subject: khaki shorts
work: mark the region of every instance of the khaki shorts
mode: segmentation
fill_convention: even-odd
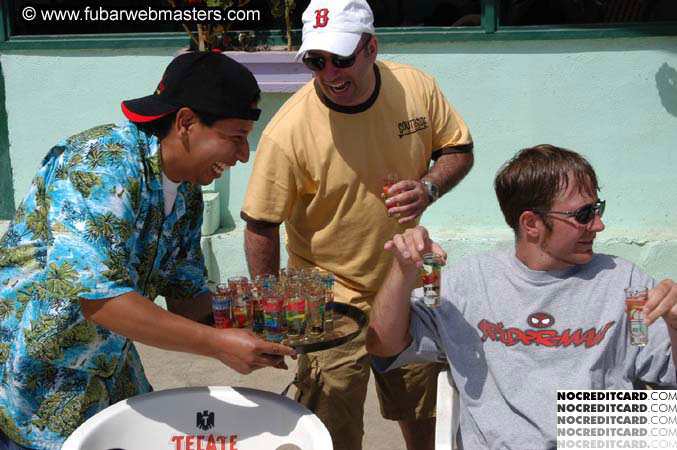
[[[366,329],[355,339],[339,347],[299,357],[297,375],[295,384],[297,389],[296,400],[318,415],[330,432],[335,450],[357,450],[362,449],[364,405],[371,368],[369,357],[366,352],[365,343]],[[376,388],[383,417],[390,420],[428,419],[435,416],[437,374],[446,367],[442,364],[418,364],[405,366],[385,373],[375,373]]]

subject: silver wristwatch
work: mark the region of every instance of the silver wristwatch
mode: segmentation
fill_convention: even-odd
[[[426,179],[421,179],[420,181],[424,186],[429,200],[429,204],[434,203],[439,197],[439,189],[437,185],[431,181]]]

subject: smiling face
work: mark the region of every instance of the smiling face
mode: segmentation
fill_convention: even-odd
[[[253,127],[254,122],[250,120],[238,119],[223,119],[215,121],[211,126],[205,125],[189,108],[184,108],[177,113],[177,118],[172,132],[162,143],[163,168],[168,177],[175,181],[186,181],[207,186],[222,175],[223,171],[233,166],[238,162],[247,162],[249,158],[249,144],[247,138]]]
[[[326,62],[325,66],[322,70],[313,72],[315,84],[329,101],[342,106],[353,106],[361,104],[367,101],[375,89],[375,76],[373,67],[377,52],[377,39],[373,36],[365,46],[365,38],[361,39],[356,49],[356,60],[352,66],[345,68],[335,67],[332,61],[333,54],[325,51],[313,50],[307,52],[309,56],[323,56]]]
[[[191,142],[191,157],[188,165],[189,171],[188,175],[191,182],[206,185],[222,175],[223,171],[233,166],[239,161],[243,163],[248,162],[250,149],[247,138],[253,127],[253,121],[240,119],[222,119],[207,127],[201,122],[197,122],[194,126]]]
[[[528,261],[521,259],[531,270],[554,270],[567,268],[588,263],[593,257],[593,244],[597,233],[603,231],[605,227],[599,214],[595,214],[593,219],[588,224],[580,224],[573,217],[560,214],[553,214],[541,215],[528,211],[523,213],[526,222],[524,232],[526,236],[518,242],[518,258],[520,251],[520,246],[530,246],[528,254]],[[549,209],[560,211],[574,211],[583,206],[597,202],[598,196],[593,192],[587,194],[585,189],[579,192],[578,186],[574,183],[570,183],[567,189],[558,195]]]

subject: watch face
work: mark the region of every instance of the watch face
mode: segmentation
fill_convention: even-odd
[[[438,199],[439,195],[439,192],[437,187],[435,184],[428,180],[423,180],[422,182],[426,188],[426,191],[429,197],[429,199],[431,203]]]

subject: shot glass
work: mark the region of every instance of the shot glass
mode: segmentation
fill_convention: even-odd
[[[283,305],[283,299],[276,290],[270,290],[263,300],[264,328],[264,339],[274,342],[278,342],[282,341],[284,334],[282,327]]]
[[[440,279],[442,260],[440,256],[431,253],[423,255],[423,260],[424,264],[422,270],[422,276],[424,295],[424,303],[429,306],[435,307],[439,306],[440,298]]]
[[[289,294],[285,304],[285,310],[287,329],[286,331],[287,341],[292,344],[297,343],[303,340],[306,332],[306,306],[304,298],[297,292]]]
[[[332,272],[324,271],[320,271],[319,276],[324,286],[325,308],[325,317],[324,315],[325,327],[330,330],[333,326],[333,316],[334,294],[334,285],[335,277]]]
[[[212,297],[212,306],[214,317],[215,327],[223,329],[232,327],[231,314],[232,298],[226,284],[221,283],[218,284],[215,292]]]
[[[228,287],[233,297],[232,300],[232,317],[234,327],[241,328],[250,328],[252,315],[250,300],[250,288],[247,277],[241,276],[228,278]]]
[[[319,269],[312,267],[305,267],[307,268],[303,268],[298,271],[299,275],[303,278],[310,278],[315,276],[319,273]]]
[[[265,293],[269,288],[267,275],[257,275],[251,286],[251,291],[250,300],[252,315],[252,331],[262,336],[264,328],[263,305],[263,300]]]
[[[279,274],[280,283],[286,288],[288,282],[293,279],[298,275],[298,270],[294,268],[286,267],[288,268],[281,268]]]
[[[308,317],[308,326],[309,330],[308,334],[312,337],[321,337],[324,333],[325,307],[325,287],[323,282],[317,277],[307,280],[306,290]]]
[[[397,174],[390,173],[382,177],[382,193],[381,195],[385,203],[385,201],[392,196],[389,192],[390,187],[399,181],[399,178]],[[386,206],[387,214],[389,217],[392,216],[397,218],[400,217],[400,213],[394,213],[392,215],[387,205]]]
[[[648,345],[648,328],[643,322],[647,315],[642,311],[648,300],[648,288],[631,286],[625,289],[625,308],[627,315],[630,344],[634,346],[642,347]]]

